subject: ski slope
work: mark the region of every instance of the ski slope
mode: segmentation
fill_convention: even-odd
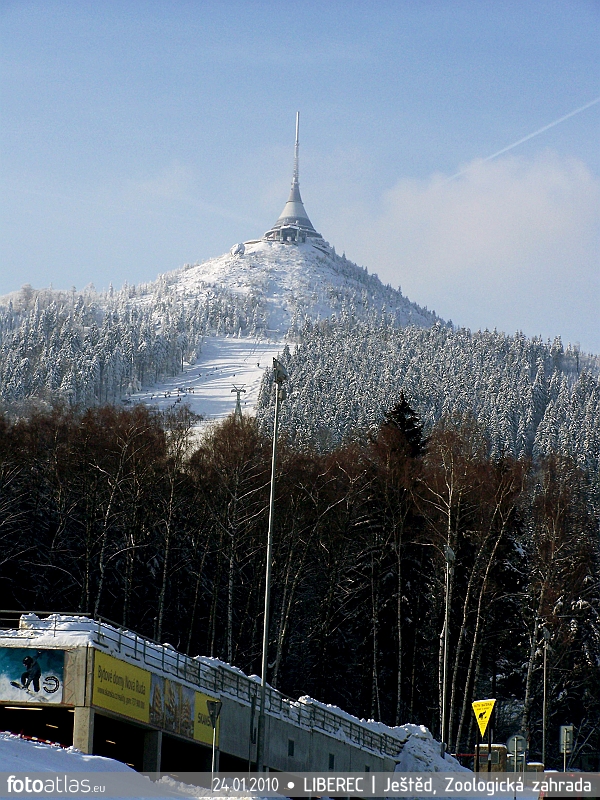
[[[154,406],[164,412],[182,403],[186,403],[194,413],[202,416],[204,422],[220,419],[235,411],[236,394],[233,390],[234,386],[246,388],[241,397],[242,412],[251,412],[257,400],[261,382],[265,370],[272,367],[272,358],[278,355],[285,343],[245,338],[214,337],[206,338],[197,362],[193,365],[186,364],[182,373],[150,388],[130,395],[130,402],[140,402]]]

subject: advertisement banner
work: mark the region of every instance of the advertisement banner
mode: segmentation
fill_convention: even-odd
[[[16,703],[53,704],[60,704],[63,698],[64,650],[42,650],[30,648],[18,648],[6,647],[0,649],[0,701],[8,701]]]
[[[175,733],[188,738],[193,738],[194,715],[194,690],[179,683],[152,673],[151,685],[150,723],[167,731]]]
[[[95,650],[92,698],[92,703],[97,706],[123,715],[142,722],[149,722],[150,714],[151,676],[150,672],[101,652]]]
[[[194,690],[165,678],[164,701],[164,729],[189,738],[193,738],[194,703]]]
[[[206,702],[215,698],[196,691],[191,688],[172,680],[153,673],[151,677],[150,705],[149,722],[159,728],[207,744],[212,744],[212,728]],[[217,745],[219,728],[217,723]]]
[[[213,701],[217,698],[212,697],[200,692],[195,692],[194,736],[194,740],[207,744],[212,745],[213,737],[213,730],[207,705],[207,701]],[[218,747],[219,743],[220,717],[217,719],[216,732],[216,746]]]
[[[151,684],[150,703],[149,720],[150,724],[160,728],[164,728],[164,678],[156,673],[151,673]]]

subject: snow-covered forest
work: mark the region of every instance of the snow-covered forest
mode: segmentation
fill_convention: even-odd
[[[500,741],[521,727],[531,730],[531,757],[541,748],[542,650],[545,629],[549,638],[548,665],[550,766],[559,764],[557,727],[567,720],[577,727],[575,762],[599,749],[600,596],[597,480],[569,457],[514,458],[509,452],[491,458],[484,430],[473,419],[436,422],[425,437],[419,420],[405,400],[399,397],[377,429],[326,451],[282,444],[277,493],[269,681],[290,696],[308,695],[390,724],[416,722],[439,732],[439,663],[444,597],[444,547],[448,542],[457,556],[452,574],[450,644],[450,747],[467,753],[474,742],[470,700],[491,695],[500,699],[496,735]],[[210,428],[200,445],[189,446],[194,420],[184,406],[165,416],[143,406],[126,409],[108,406],[79,411],[67,407],[16,419],[0,418],[0,590],[3,607],[98,613],[191,654],[215,655],[251,673],[259,670],[271,442],[252,418],[228,419]]]
[[[531,754],[541,748],[541,646],[549,635],[549,734],[568,720],[577,726],[575,762],[596,770],[600,764],[581,760],[600,750],[598,676],[600,665],[600,359],[562,341],[457,329],[333,251],[258,242],[244,250],[161,276],[156,282],[104,293],[23,289],[0,304],[0,601],[4,607],[98,613],[187,652],[217,656],[249,672],[259,670],[273,402],[272,372],[265,372],[256,416],[205,425],[199,439],[197,418],[179,397],[163,409],[135,404],[135,393],[179,374],[226,337],[281,344],[281,358],[290,375],[282,408],[269,681],[292,697],[306,694],[390,724],[416,722],[439,734],[440,637],[444,595],[445,545],[456,553],[451,590],[449,743],[452,751],[469,752],[474,736],[469,705],[473,697],[498,696],[497,740],[522,728],[531,731]],[[206,389],[199,377],[191,403]]]
[[[346,313],[374,324],[385,308],[396,324],[432,325],[439,317],[409,301],[397,290],[385,285],[375,276],[332,251],[328,255],[309,246],[299,250],[281,245],[258,243],[243,256],[226,255],[200,265],[190,265],[159,277],[156,282],[99,293],[90,287],[82,291],[33,290],[29,285],[0,302],[0,400],[10,404],[32,398],[49,404],[58,401],[84,407],[119,401],[141,389],[181,372],[184,363],[193,364],[199,356],[204,336],[268,337],[296,339],[308,321]]]
[[[485,433],[492,457],[508,455],[518,458],[558,454],[571,457],[592,475],[600,469],[600,386],[598,358],[582,354],[570,345],[565,349],[559,337],[552,342],[493,332],[471,332],[437,324],[430,328],[398,327],[383,316],[376,325],[344,317],[307,325],[297,346],[283,350],[282,359],[290,374],[281,420],[282,429],[295,446],[315,445],[327,450],[379,426],[386,410],[402,392],[428,428],[444,418],[475,419]],[[266,431],[272,427],[273,399],[271,374],[265,378],[258,406],[258,418]]]
[[[0,310],[0,398],[9,403],[34,398],[50,404],[59,400],[74,405],[89,406],[116,401],[144,386],[181,372],[184,361],[195,362],[204,335],[212,333],[237,333],[240,329],[256,335],[261,325],[259,304],[250,300],[246,303],[222,289],[211,292],[201,300],[185,304],[157,288],[148,303],[132,303],[139,289],[126,287],[107,296],[90,293],[73,297],[52,293],[36,293],[32,303],[9,304]]]

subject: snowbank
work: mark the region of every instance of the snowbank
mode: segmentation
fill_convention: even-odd
[[[57,745],[31,741],[10,733],[0,733],[0,772],[80,772],[84,771],[97,772],[134,772],[126,764],[103,757],[84,754],[72,747],[66,748]]]

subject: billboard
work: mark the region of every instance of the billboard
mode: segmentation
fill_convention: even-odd
[[[212,744],[213,733],[207,703],[214,698],[181,683],[120,660],[102,652],[95,651],[92,703],[97,706],[175,734],[207,744]],[[219,725],[217,721],[216,740],[218,745]]]
[[[16,703],[53,704],[61,704],[63,697],[64,665],[64,650],[43,650],[32,648],[21,648],[5,647],[0,649],[0,701],[7,701]]]
[[[97,706],[123,715],[142,722],[149,722],[150,712],[150,696],[151,676],[150,672],[101,652],[95,650],[93,678],[92,703]]]
[[[212,744],[212,728],[207,707],[207,701],[216,699],[177,682],[153,673],[151,679],[150,709],[149,722],[159,728],[207,744]],[[217,722],[216,743],[218,744],[219,727]]]

